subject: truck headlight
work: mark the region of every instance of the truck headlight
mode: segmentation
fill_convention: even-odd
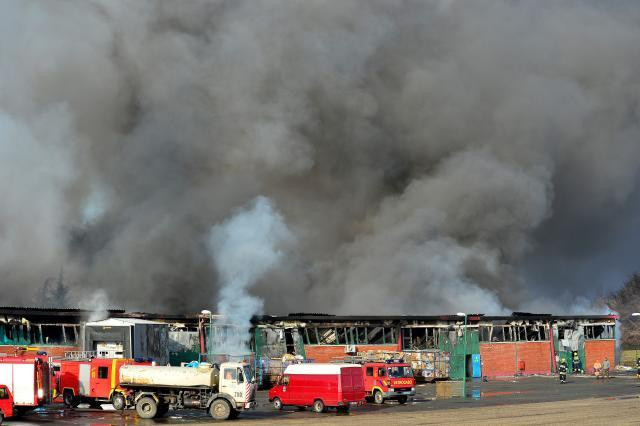
[[[394,392],[394,388],[389,388],[389,392]]]
[[[37,392],[37,395],[39,399],[42,399],[44,395],[44,392],[42,388],[39,388]]]
[[[413,392],[415,392],[415,387],[412,387],[411,390]]]

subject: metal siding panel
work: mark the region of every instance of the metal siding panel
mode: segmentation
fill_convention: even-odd
[[[138,357],[151,358],[156,361],[159,365],[166,365],[169,360],[168,335],[168,325],[164,324],[136,324],[134,327],[134,357]]]
[[[13,364],[14,386],[13,392],[14,403],[17,405],[34,405],[35,394],[35,386],[34,382],[35,376],[35,367],[33,363],[28,364]]]

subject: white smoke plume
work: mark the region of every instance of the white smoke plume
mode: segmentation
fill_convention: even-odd
[[[86,320],[90,322],[103,320],[109,318],[109,300],[105,291],[101,289],[97,289],[82,297],[79,303],[80,309],[90,310],[90,315]]]
[[[216,323],[221,326],[231,326],[230,332],[222,341],[224,345],[214,349],[222,354],[241,355],[248,353],[249,331],[251,324],[250,320],[255,315],[261,313],[263,306],[263,300],[250,294],[250,289],[272,268],[278,264],[282,257],[281,245],[291,241],[292,235],[288,229],[281,214],[276,210],[271,201],[265,197],[258,197],[245,209],[239,210],[230,218],[221,224],[214,226],[211,230],[208,243],[221,281],[221,287],[218,298],[217,313],[223,316]]]
[[[264,312],[390,313],[505,312],[532,307],[559,314],[581,307],[621,285],[638,267],[637,242],[640,235],[640,2],[524,1],[247,0],[174,2],[103,0],[0,0],[0,286],[5,304],[32,304],[43,282],[63,268],[72,294],[103,288],[114,307],[157,312],[195,312],[220,292],[224,275],[209,256],[204,238],[213,223],[223,223],[236,207],[262,194],[275,202],[296,237],[296,249],[251,286],[253,295],[264,300]]]

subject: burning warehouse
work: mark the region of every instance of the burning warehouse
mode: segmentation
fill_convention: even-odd
[[[226,354],[228,340],[237,341],[239,337],[246,338],[247,350],[242,356],[253,360],[260,379],[264,384],[280,372],[285,364],[297,358],[312,362],[344,362],[371,358],[378,359],[399,356],[411,361],[417,377],[427,380],[442,378],[487,377],[556,373],[557,362],[563,359],[568,362],[570,370],[591,372],[594,362],[608,358],[614,361],[616,353],[616,317],[612,315],[561,316],[518,313],[507,316],[468,315],[466,327],[464,319],[457,315],[425,316],[341,316],[317,314],[297,314],[253,317],[250,333],[222,322],[220,317],[211,314],[175,315],[128,313],[121,310],[107,311],[108,319],[88,323],[89,312],[76,309],[0,308],[0,352],[11,355],[32,351],[43,351],[55,357],[76,351],[96,352],[96,356],[137,357],[154,358],[158,363],[175,365],[213,355]]]
[[[615,315],[558,316],[515,313],[511,316],[469,315],[466,327],[462,317],[455,315],[433,316],[336,316],[312,314],[294,314],[286,316],[265,316],[256,319],[252,342],[257,364],[267,371],[277,371],[283,360],[292,355],[318,362],[336,362],[367,358],[381,358],[399,356],[412,361],[416,374],[427,380],[447,377],[458,379],[464,377],[488,377],[539,374],[546,375],[555,373],[559,361],[564,359],[577,371],[590,372],[595,361],[602,361],[605,357],[615,360]]]

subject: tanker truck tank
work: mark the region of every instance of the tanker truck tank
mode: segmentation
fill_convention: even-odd
[[[166,386],[189,387],[202,387],[200,386],[214,387],[218,385],[219,376],[219,372],[218,368],[211,366],[201,366],[196,368],[188,367],[154,366],[124,365],[120,370],[120,384],[144,386]]]
[[[175,367],[128,365],[120,367],[120,384],[112,394],[113,406],[130,407],[134,406],[139,417],[149,419],[166,414],[169,409],[206,409],[215,420],[223,420],[236,417],[240,412],[256,407],[256,385],[251,365],[246,362],[224,362],[219,367],[201,363],[198,367]]]

